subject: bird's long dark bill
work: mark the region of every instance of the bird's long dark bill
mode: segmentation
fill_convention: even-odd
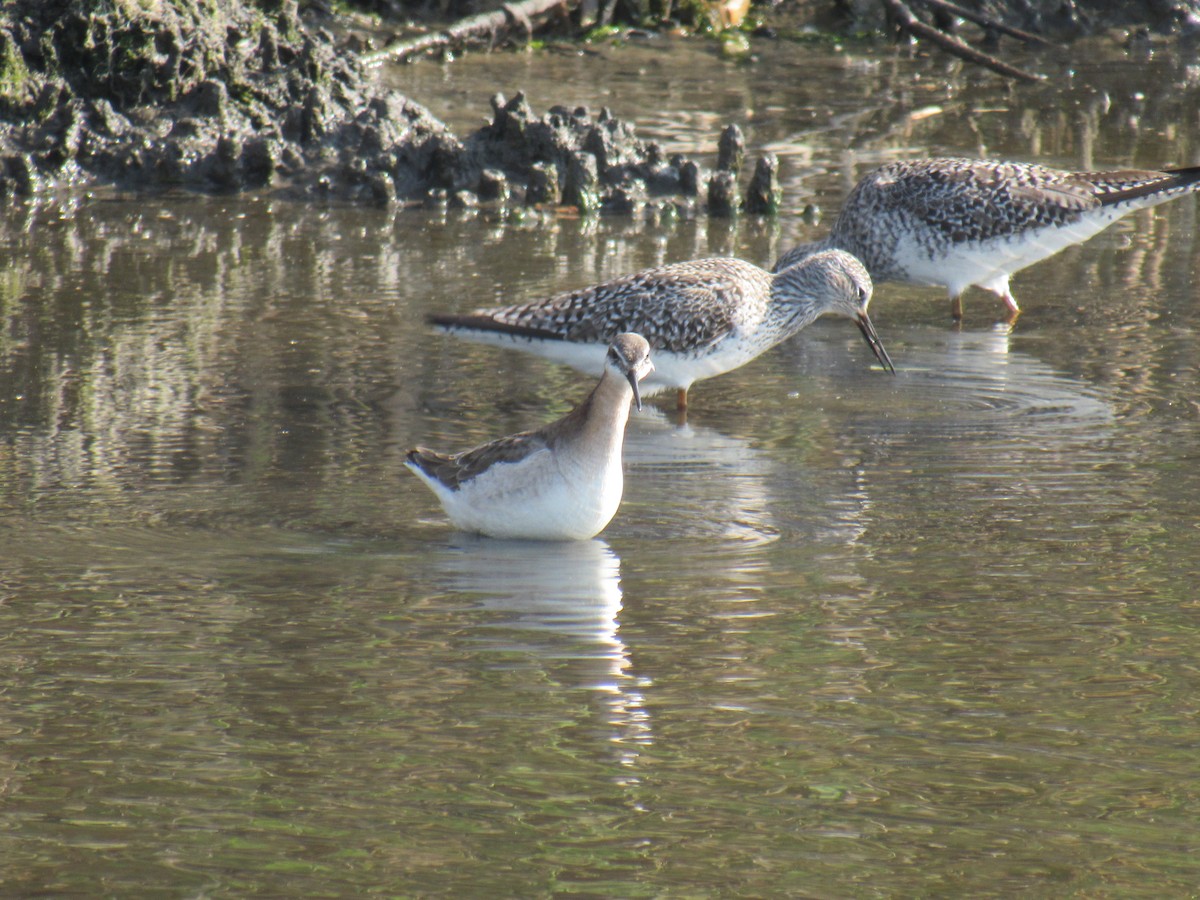
[[[640,394],[640,390],[638,378],[633,372],[628,372],[627,378],[632,388],[636,407],[640,412],[642,409],[642,404]]]
[[[886,350],[883,346],[865,310],[856,318],[856,323],[876,358],[885,368],[895,374],[895,369]]]

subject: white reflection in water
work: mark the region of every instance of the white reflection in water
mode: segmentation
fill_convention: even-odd
[[[898,372],[896,379],[859,380],[853,389],[829,390],[822,401],[834,423],[840,452],[847,457],[862,453],[862,465],[855,467],[855,489],[844,496],[847,506],[857,506],[870,552],[901,573],[919,559],[930,588],[941,605],[960,597],[1020,597],[1044,561],[1045,547],[1052,546],[1059,559],[1069,559],[1074,547],[1103,546],[1105,531],[1118,516],[1095,515],[1099,510],[1129,510],[1131,500],[1112,465],[1125,456],[1113,395],[1103,387],[1070,375],[1026,351],[1040,349],[1038,335],[1027,337],[1004,329],[960,332],[913,327],[891,331]],[[843,594],[831,591],[822,599],[823,633],[842,649],[859,655],[858,662],[845,660],[827,676],[821,695],[847,701],[867,700],[877,688],[870,672],[900,666],[893,620],[876,612],[893,599],[851,571]],[[813,342],[804,348],[809,365],[837,372],[836,346]],[[912,534],[919,534],[925,549],[913,550]],[[964,571],[979,572],[979,580],[971,584]]]
[[[620,762],[629,766],[637,759],[639,746],[651,743],[653,736],[641,689],[648,684],[634,673],[629,652],[619,633],[623,594],[620,585],[620,559],[604,541],[547,542],[507,541],[463,535],[435,556],[434,565],[448,576],[447,586],[455,592],[478,597],[479,608],[490,614],[474,637],[490,650],[531,654],[545,661],[566,660],[577,675],[577,686],[594,692],[603,701]]]
[[[1112,405],[1101,389],[1059,372],[1042,361],[1012,346],[1013,338],[1006,327],[985,332],[945,333],[940,340],[913,346],[904,363],[904,374],[918,405],[934,404],[939,413],[936,418],[936,428],[957,433],[979,432],[1007,444],[1036,442],[1041,448],[1107,435],[1115,418]]]
[[[953,331],[918,327],[891,329],[890,336],[898,348],[897,377],[863,379],[812,386],[833,418],[846,411],[855,417],[848,433],[844,422],[836,427],[843,434],[851,434],[858,445],[881,439],[889,445],[911,433],[928,453],[939,453],[946,448],[937,439],[978,442],[983,454],[1012,447],[1043,450],[1111,439],[1116,414],[1107,389],[1061,371],[1029,352],[1041,349],[1038,336],[1028,337],[1010,332],[1007,326],[984,331]],[[813,340],[804,347],[805,363],[811,370],[837,372],[844,353],[839,346]]]
[[[808,465],[797,454],[787,450],[758,448],[740,437],[692,423],[677,425],[671,415],[648,407],[632,417],[626,436],[625,454],[629,471],[626,486],[626,516],[619,525],[626,530],[653,529],[654,537],[670,536],[703,539],[717,536],[743,549],[777,541],[782,534],[804,533],[811,540],[851,544],[861,536],[865,499],[861,494],[860,473],[854,465],[833,467]],[[821,410],[803,410],[800,418],[820,431],[829,424]]]
[[[644,490],[664,489],[662,496],[654,494],[654,509],[667,515],[690,535],[697,532],[750,544],[773,542],[779,536],[771,510],[771,493],[767,483],[775,464],[767,455],[755,450],[747,442],[706,427],[675,423],[674,416],[649,406],[633,415],[625,436],[625,464],[649,475],[637,481]],[[628,501],[631,487],[627,482],[626,491]]]

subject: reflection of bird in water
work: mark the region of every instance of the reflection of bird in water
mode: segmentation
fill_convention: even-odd
[[[839,439],[852,449],[870,443],[874,455],[863,468],[877,501],[895,493],[895,487],[881,482],[883,466],[871,464],[887,456],[904,459],[904,479],[934,478],[947,495],[972,480],[995,481],[997,493],[1017,494],[1035,484],[1061,482],[1060,488],[1091,497],[1082,485],[1103,472],[1093,464],[1112,454],[1113,427],[1118,415],[1105,389],[1062,372],[1033,355],[1013,348],[1012,336],[1005,330],[934,332],[914,326],[903,335],[907,349],[903,386],[890,402],[887,428],[880,431],[877,396],[860,405],[840,422]]]
[[[599,370],[606,345],[619,333],[632,331],[643,335],[653,348],[656,370],[645,382],[646,393],[675,387],[679,409],[685,408],[690,384],[738,368],[829,312],[855,321],[881,365],[893,368],[866,313],[873,287],[864,267],[846,252],[822,253],[774,275],[750,263],[733,258],[711,258],[666,265],[524,305],[487,309],[464,315],[434,315],[429,320],[443,331],[476,341],[522,349],[590,373]]]
[[[914,349],[914,368],[910,375],[916,395],[907,401],[917,414],[909,424],[917,432],[925,422],[934,425],[942,437],[988,436],[992,453],[1008,467],[1019,454],[1049,454],[1061,448],[1110,439],[1115,413],[1110,400],[1094,385],[1058,371],[1035,356],[1011,349],[1011,336],[1001,331],[962,333],[947,332],[936,344]]]
[[[775,451],[739,436],[695,424],[676,425],[673,415],[649,408],[632,419],[624,445],[629,476],[639,487],[629,503],[638,507],[638,515],[629,517],[622,536],[642,541],[678,540],[709,545],[712,554],[736,554],[755,546],[773,542],[785,535],[804,535],[806,540],[839,544],[854,541],[860,531],[855,472],[841,465],[811,465],[791,451]],[[804,409],[794,426],[830,438],[833,425],[821,411]],[[845,363],[842,345],[819,342],[832,367]],[[778,411],[773,405],[762,421],[778,420]],[[809,356],[809,343],[803,348],[788,351]]]
[[[573,412],[539,430],[506,437],[458,454],[448,455],[421,448],[409,452],[405,464],[435,492],[455,527],[496,537],[553,540],[587,539],[599,533],[616,513],[623,491],[621,451],[631,398],[640,407],[639,381],[653,370],[647,342],[637,334],[618,335],[606,353],[603,375],[597,387]]]
[[[526,653],[544,665],[570,668],[570,681],[597,693],[607,711],[606,715],[617,734],[621,763],[633,763],[639,746],[652,742],[649,716],[644,707],[643,684],[634,674],[628,649],[619,634],[622,603],[620,560],[607,544],[599,539],[550,545],[466,538],[465,542],[434,552],[433,563],[447,575],[447,587],[452,591],[478,597],[479,607],[488,613],[486,625],[472,632],[472,637],[485,647],[509,654]]]
[[[1011,322],[1020,311],[1008,285],[1011,274],[1089,238],[1128,213],[1161,203],[1200,188],[1200,167],[1158,171],[1122,170],[1099,172],[1068,172],[1030,164],[949,158],[891,162],[864,177],[852,191],[826,239],[795,246],[776,261],[777,271],[830,248],[841,248],[860,257],[875,281],[895,281],[946,286],[951,299],[954,319],[962,318],[961,294],[973,284],[995,293],[1005,302]]]
[[[647,512],[629,525],[627,531],[637,536],[639,529],[646,529],[646,537],[686,536],[690,540],[715,538],[750,545],[773,541],[778,537],[778,526],[774,523],[771,481],[778,465],[771,456],[752,447],[748,441],[726,435],[714,429],[691,424],[677,425],[673,415],[649,407],[635,418],[628,430],[625,452],[631,478],[638,482],[637,497],[630,502],[645,506]]]

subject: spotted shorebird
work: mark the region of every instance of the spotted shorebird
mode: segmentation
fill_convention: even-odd
[[[505,437],[452,456],[418,447],[407,454],[406,465],[432,489],[456,528],[500,538],[550,540],[580,540],[594,537],[610,522],[618,507],[623,493],[622,447],[631,399],[641,408],[639,382],[654,370],[647,341],[638,334],[618,334],[606,352],[602,377],[590,395],[572,412],[541,429]]]
[[[600,370],[608,344],[619,333],[633,331],[643,335],[654,350],[655,370],[643,386],[646,394],[675,387],[679,410],[686,409],[688,389],[693,383],[740,367],[828,312],[854,320],[880,364],[895,371],[866,312],[872,292],[871,278],[860,262],[845,251],[819,253],[774,275],[755,265],[735,258],[711,258],[667,265],[523,305],[480,310],[470,314],[430,316],[430,322],[443,331],[476,341],[525,350],[590,373]]]
[[[954,319],[962,318],[961,294],[975,284],[998,295],[1006,305],[1010,322],[1020,312],[1009,286],[1010,275],[1071,245],[1088,239],[1124,215],[1194,191],[1200,186],[1200,167],[1147,171],[1068,172],[1030,164],[949,158],[891,162],[866,176],[854,187],[826,239],[797,246],[778,258],[776,272],[833,247],[858,255],[876,281],[895,281],[946,286],[951,299]]]

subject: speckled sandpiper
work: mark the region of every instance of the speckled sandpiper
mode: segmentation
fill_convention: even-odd
[[[543,428],[502,438],[452,456],[421,448],[410,451],[405,464],[431,488],[456,528],[499,538],[549,540],[583,540],[597,535],[614,516],[623,494],[622,447],[631,399],[641,408],[639,382],[653,370],[648,342],[638,334],[617,335],[606,352],[602,377],[592,393],[572,412]]]
[[[1010,322],[1020,312],[1009,286],[1010,275],[1071,245],[1088,239],[1124,215],[1171,199],[1200,188],[1200,167],[1146,171],[1070,172],[1025,163],[949,158],[933,158],[888,163],[863,178],[850,193],[827,238],[798,246],[779,257],[776,271],[834,247],[858,255],[876,282],[893,281],[946,286],[951,299],[954,319],[962,318],[961,294],[975,284],[998,295],[1006,304]]]
[[[864,266],[850,254],[837,250],[818,254],[775,274],[737,258],[710,258],[666,265],[523,305],[480,310],[470,314],[430,316],[430,322],[443,331],[476,341],[525,350],[589,373],[599,371],[608,344],[619,333],[631,331],[644,335],[654,352],[656,370],[645,382],[644,393],[675,387],[679,410],[686,409],[688,389],[693,383],[738,368],[829,312],[855,321],[880,364],[895,372],[867,314],[873,284]]]

